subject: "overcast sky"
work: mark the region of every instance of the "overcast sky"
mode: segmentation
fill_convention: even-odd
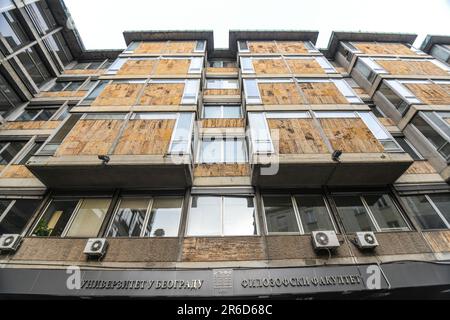
[[[413,33],[419,34],[415,44],[418,47],[427,34],[437,34],[450,35],[450,0],[226,0],[222,1],[210,0],[65,0],[87,49],[120,49],[126,46],[121,32],[128,30],[214,30],[215,48],[228,47],[228,30],[233,29],[253,30],[258,29],[273,30],[316,30],[320,32],[317,44],[320,48],[327,46],[331,31],[375,31]]]

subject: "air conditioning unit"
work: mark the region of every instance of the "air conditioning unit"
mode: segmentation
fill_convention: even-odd
[[[102,238],[91,238],[90,240],[89,238],[84,249],[84,253],[89,256],[101,257],[106,253],[107,245],[108,247],[107,240],[103,238]]]
[[[22,237],[18,234],[5,234],[0,237],[0,250],[3,251],[10,251],[14,252],[17,250],[20,245],[22,241]]]
[[[340,247],[340,244],[336,234],[335,231],[314,231],[313,233],[312,231],[312,236],[313,244],[315,249],[334,249]]]
[[[359,248],[364,249],[372,249],[378,246],[379,245],[377,240],[373,232],[357,232],[356,235],[356,243]]]

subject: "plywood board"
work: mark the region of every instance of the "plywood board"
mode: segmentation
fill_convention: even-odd
[[[405,83],[405,86],[418,98],[423,102],[427,104],[434,105],[450,105],[450,94],[444,88],[437,84],[432,83],[428,84]]]
[[[263,104],[268,105],[285,105],[306,104],[301,97],[297,87],[295,83],[259,83],[258,85]]]
[[[202,122],[202,127],[205,128],[225,128],[240,127],[244,127],[245,125],[244,119],[228,119],[222,118],[220,119],[203,119]]]
[[[377,63],[392,75],[425,75],[446,76],[450,75],[446,71],[440,68],[432,62],[424,60],[424,61],[397,60],[383,60],[375,59],[376,63]]]
[[[151,83],[146,86],[142,95],[139,100],[138,105],[142,106],[157,105],[177,105],[181,104],[181,100],[183,95],[184,89],[184,83]]]
[[[138,54],[159,54],[165,52],[166,47],[167,45],[167,41],[159,42],[154,41],[156,42],[141,42],[138,47],[137,47],[133,53]]]
[[[432,165],[427,161],[414,161],[413,163],[408,169],[405,173],[406,174],[431,174],[436,173],[436,171]]]
[[[184,53],[193,53],[195,49],[196,45],[196,41],[169,41],[167,45],[165,53],[173,54]]]
[[[204,93],[205,96],[210,95],[232,95],[236,96],[236,95],[240,96],[241,94],[241,90],[239,89],[206,89],[205,88]]]
[[[9,179],[26,179],[35,178],[33,174],[27,169],[25,165],[11,165],[5,170],[1,172],[0,178]]]
[[[298,54],[309,53],[309,52],[304,43],[305,42],[299,41],[277,41],[277,46],[280,53],[285,54]]]
[[[405,44],[399,43],[385,43],[363,42],[352,42],[352,45],[365,54],[375,54],[398,55],[418,55],[409,48]]]
[[[300,88],[306,98],[308,104],[347,104],[349,103],[345,97],[341,93],[337,87],[331,82],[312,82],[308,83],[299,83]]]
[[[190,59],[160,59],[158,63],[154,74],[157,75],[184,75],[188,74],[189,69],[191,61]]]
[[[253,53],[278,53],[278,49],[274,41],[248,41],[248,47],[250,52]]]
[[[253,59],[253,66],[256,74],[288,74],[290,73],[283,59]]]
[[[139,60],[135,59],[130,59],[132,60],[127,60],[117,73],[117,75],[121,75],[142,76],[149,76],[152,72],[158,60],[154,59],[143,59]]]
[[[144,85],[140,83],[112,83],[107,85],[104,89],[94,101],[91,106],[130,106],[134,105],[139,94]]]
[[[12,122],[8,122],[0,129],[9,130],[49,130],[57,128],[60,125],[61,121],[10,121]]]
[[[196,164],[194,171],[194,177],[226,177],[247,176],[250,174],[250,168],[248,164]]]
[[[325,74],[324,70],[315,59],[286,59],[286,61],[290,69],[293,74]]]

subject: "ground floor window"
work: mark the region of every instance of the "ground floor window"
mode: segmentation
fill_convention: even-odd
[[[402,197],[403,202],[415,220],[424,230],[439,229],[450,229],[450,193],[443,193],[439,194],[428,194],[414,195]]]
[[[0,199],[0,234],[20,234],[23,230],[32,217],[34,213],[39,205],[41,201],[40,199],[19,199],[15,200],[7,199]]]

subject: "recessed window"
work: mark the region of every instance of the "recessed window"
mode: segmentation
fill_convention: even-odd
[[[18,95],[17,94],[12,88],[3,76],[0,73],[0,113],[16,107],[22,102]]]
[[[206,82],[206,89],[239,89],[239,83],[237,79],[207,79]]]
[[[441,229],[450,229],[450,193],[444,193],[440,194],[433,194],[415,195],[402,197],[403,202],[415,220],[424,230]]]
[[[11,10],[4,12],[0,13],[0,33],[9,45],[13,51],[15,51],[30,42],[30,40],[23,29],[21,24],[18,20],[17,16],[18,10]],[[4,52],[5,55],[9,54],[9,52]],[[4,47],[1,43],[0,47]]]
[[[56,54],[59,58],[64,66],[68,65],[73,59],[73,57],[69,48],[66,42],[61,33],[56,33],[49,36],[45,39],[45,44],[49,47],[50,51],[52,54]]]
[[[15,120],[16,121],[46,121],[51,119],[58,109],[54,108],[46,108],[44,109],[27,109],[22,112]]]
[[[29,13],[34,24],[38,30],[41,35],[43,35],[47,33],[56,27],[56,22],[54,18],[45,1],[37,1],[26,6],[26,9]]]
[[[46,91],[50,92],[54,92],[69,91],[77,91],[83,85],[84,81],[56,81],[53,86]]]
[[[203,118],[207,119],[210,118],[222,118],[227,119],[234,118],[234,119],[243,117],[242,116],[241,111],[241,106],[237,105],[204,105],[203,110]]]
[[[30,220],[37,208],[41,201],[37,199],[20,199],[16,200],[4,199],[0,199],[0,234],[20,234]]]
[[[215,196],[196,196],[192,196],[190,211],[188,217],[187,236],[238,236],[255,235],[258,233],[255,207],[253,197]]]
[[[247,153],[246,142],[244,138],[235,138],[229,137],[225,138],[221,137],[204,137],[201,141],[199,153],[199,163],[243,163],[247,162]]]
[[[218,68],[234,68],[236,67],[236,63],[235,61],[227,60],[211,60],[209,62],[208,61],[209,67]]]
[[[0,141],[0,165],[6,165],[10,163],[22,149],[25,146],[26,142],[24,141]]]
[[[402,148],[402,149],[410,155],[415,161],[419,160],[423,160],[424,158],[413,146],[405,137],[395,137],[395,138],[397,142]]]
[[[34,82],[38,87],[42,86],[45,82],[49,80],[51,76],[46,66],[45,66],[36,49],[36,45],[35,47],[31,47],[24,50],[17,54],[17,57]],[[25,77],[19,67],[14,63],[12,63],[18,73]]]
[[[334,195],[333,198],[339,215],[344,225],[346,232],[350,233],[364,231],[373,231],[378,232],[396,230],[409,230],[408,226],[397,207],[389,195],[384,193],[372,193],[374,194],[356,195]]]

